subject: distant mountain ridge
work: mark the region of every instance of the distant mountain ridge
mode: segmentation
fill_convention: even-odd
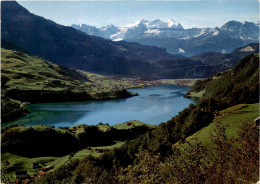
[[[66,67],[88,71],[96,73],[145,79],[176,78],[202,78],[207,77],[231,67],[238,62],[242,55],[245,56],[249,54],[259,52],[259,46],[256,44],[246,46],[237,51],[233,54],[229,55],[218,53],[206,53],[189,58],[178,55],[173,55],[166,52],[166,49],[153,46],[145,46],[137,43],[122,41],[116,42],[98,37],[88,35],[71,27],[59,25],[42,17],[32,14],[27,10],[14,1],[1,1],[2,8],[1,39],[2,48],[15,50],[37,56],[49,61]],[[150,22],[144,20],[134,25],[128,25],[131,27],[142,25],[144,29],[148,26],[157,29],[183,29],[181,25],[170,20],[164,24],[158,20]],[[189,45],[193,51],[198,51],[198,47],[207,48],[215,46],[214,41],[224,41],[220,39],[216,39],[211,42],[195,46]],[[231,38],[226,39],[227,44],[222,43],[218,45],[221,49],[226,47],[233,48],[236,44],[230,44]],[[172,45],[172,40],[168,38],[163,38],[165,43]],[[107,31],[117,31],[116,27],[111,25]],[[186,52],[182,45],[177,45],[180,51],[184,53]],[[151,37],[151,40],[156,41],[156,38]],[[176,43],[179,41],[174,38]],[[205,40],[211,40],[210,36],[208,39]],[[200,42],[200,38],[196,41]]]
[[[230,68],[232,68],[237,62],[241,60],[245,57],[251,54],[254,54],[259,53],[259,44],[257,43],[252,43],[245,46],[237,48],[233,51],[231,53],[225,54],[220,53],[216,52],[208,52],[190,57],[190,59],[197,61],[198,60],[202,62],[204,64],[212,66],[214,65],[218,65],[223,67],[227,69]]]
[[[143,19],[131,24],[123,26],[117,27],[112,24],[98,28],[94,26],[87,25],[85,24],[81,24],[79,25],[73,24],[72,27],[88,34],[89,35],[98,36],[115,41],[126,40],[124,39],[131,38],[144,34],[157,34],[160,32],[166,31],[168,28],[168,31],[172,29],[175,30],[184,30],[184,29],[180,23],[173,21],[173,19],[170,19],[164,22],[159,19],[158,19],[151,21],[145,20]]]
[[[54,22],[33,14],[14,1],[1,1],[2,16],[1,29],[2,47],[8,48],[12,45],[25,50],[30,54],[38,56],[54,63],[73,68],[99,73],[127,76],[139,76],[147,78],[157,69],[154,66],[150,64],[164,58],[164,59],[178,57],[167,53],[165,49],[152,46],[144,46],[137,43],[115,42],[101,38],[87,35],[71,27],[59,25]]]
[[[200,78],[209,77],[219,72],[224,71],[233,67],[242,59],[247,56],[251,54],[255,54],[259,53],[259,44],[253,43],[236,49],[228,54],[224,54],[217,52],[208,52],[187,58],[187,57],[162,60],[157,61],[155,64],[160,69],[157,74],[160,78]]]
[[[226,53],[230,52],[236,48],[250,43],[259,43],[259,25],[252,22],[246,22],[230,21],[226,23],[221,27],[209,28],[196,28],[184,29],[181,24],[171,19],[165,22],[158,19],[151,21],[145,20],[143,19],[132,24],[124,26],[117,27],[113,25],[105,26],[98,28],[86,24],[78,25],[73,24],[72,27],[86,33],[87,34],[101,37],[115,41],[126,40],[126,41],[137,42],[142,44],[163,47],[170,53],[175,54],[181,54],[185,56],[190,56],[206,52],[219,52]]]

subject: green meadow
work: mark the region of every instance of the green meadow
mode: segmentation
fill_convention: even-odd
[[[216,115],[212,123],[205,127],[186,139],[186,141],[188,141],[194,138],[197,138],[200,142],[201,140],[202,144],[209,145],[211,144],[210,135],[210,134],[214,135],[214,129],[216,129],[216,124],[219,123],[221,125],[226,127],[226,134],[228,139],[235,138],[239,137],[238,136],[238,132],[241,128],[244,122],[248,121],[253,123],[255,118],[256,119],[259,115],[260,111],[259,110],[259,103],[255,103],[257,104],[241,104],[234,106],[231,107],[224,110],[220,111],[218,115]]]

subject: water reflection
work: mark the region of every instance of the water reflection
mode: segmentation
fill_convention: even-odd
[[[140,94],[138,96],[125,99],[119,99],[107,101],[97,101],[77,102],[55,103],[50,103],[34,104],[29,106],[30,114],[11,123],[22,123],[29,126],[43,124],[59,127],[64,126],[72,126],[78,124],[83,124],[95,125],[100,122],[107,123],[111,125],[121,123],[130,120],[139,120],[147,123],[156,124],[167,121],[177,114],[178,112],[187,107],[191,103],[196,103],[195,100],[183,98],[184,95],[189,88],[189,87],[170,85],[161,85],[159,86],[155,86],[138,89],[132,89],[129,91]],[[8,124],[2,124],[2,126],[6,126]]]

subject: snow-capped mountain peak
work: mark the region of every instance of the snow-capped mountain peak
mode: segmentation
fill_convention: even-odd
[[[179,24],[181,23],[176,22],[172,19],[170,19],[166,21],[165,22],[160,20],[161,19],[157,19],[152,21],[151,21],[149,25],[147,26],[150,28],[164,29],[165,28],[178,28],[183,29],[183,27]]]
[[[151,21],[149,25],[149,28],[159,28],[157,29],[164,28],[168,28],[168,27],[167,23],[160,20],[161,19],[158,19]]]
[[[149,20],[141,19],[143,20],[139,20],[132,24],[129,24],[125,26],[123,26],[121,27],[127,28],[131,28],[131,29],[133,28],[146,26],[149,29],[159,29],[172,28],[183,29],[183,28],[180,23],[176,22],[172,19],[170,19],[166,21],[165,22],[159,19],[156,19],[152,21],[147,21]]]
[[[193,38],[197,38],[203,36],[208,36],[219,37],[224,36],[245,41],[248,40],[259,41],[259,23],[257,24],[251,22],[243,21],[245,22],[240,22],[232,20],[226,23],[221,27],[211,28],[198,28],[184,29],[181,24],[171,19],[164,21],[157,19],[150,21],[143,19],[135,22],[135,23],[124,26],[118,27],[112,24],[99,28],[92,26],[84,24],[80,25],[73,25],[71,26],[82,31],[90,35],[99,36],[115,41],[124,40],[130,40],[138,37],[142,37],[142,39],[150,38],[154,36],[162,38],[172,38],[185,40]]]
[[[170,20],[167,20],[168,28],[176,28],[183,29],[182,25],[180,23],[176,22],[172,19],[168,19]]]
[[[141,25],[146,25],[150,23],[148,20],[142,19],[143,20],[139,20],[132,24],[129,24],[125,26],[123,26],[121,27],[132,28],[137,27]]]

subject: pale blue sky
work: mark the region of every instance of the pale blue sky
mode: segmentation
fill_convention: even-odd
[[[167,20],[171,18],[176,21],[181,23],[184,28],[199,27],[219,27],[229,20],[246,21],[250,21],[255,22],[259,20],[258,14],[259,12],[259,0],[195,0],[189,1],[185,0],[179,1],[172,1],[166,0],[168,1],[17,1],[23,6],[33,13],[54,21],[60,24],[69,26],[72,24],[84,24],[95,25],[96,27],[100,27],[104,25],[113,24],[117,26],[127,25],[142,19],[152,20],[156,19]]]

